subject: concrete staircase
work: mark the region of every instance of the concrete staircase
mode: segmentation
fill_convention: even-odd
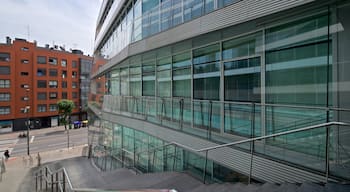
[[[345,185],[334,183],[321,184],[309,183],[296,184],[288,183],[278,184],[266,183],[262,184],[258,183],[251,184],[235,183],[222,183],[204,184],[197,179],[184,172],[167,172],[157,173],[137,174],[133,171],[125,168],[118,169],[113,171],[102,172],[97,170],[89,159],[82,157],[75,158],[69,159],[52,163],[49,165],[53,169],[57,169],[61,167],[65,167],[72,182],[74,188],[86,188],[103,189],[123,191],[147,191],[152,190],[156,191],[164,189],[167,190],[174,189],[179,192],[233,192],[237,191],[242,192],[350,192],[350,185]]]

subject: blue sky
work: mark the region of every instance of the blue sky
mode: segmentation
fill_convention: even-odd
[[[46,43],[52,45],[53,43],[60,46],[65,46],[66,50],[72,48],[81,49],[86,54],[93,54],[93,43],[94,39],[96,22],[99,10],[102,0],[1,0],[0,13],[0,42],[4,43],[6,36],[10,36],[12,39],[16,38],[23,38],[32,41],[36,40],[39,46],[44,46]]]

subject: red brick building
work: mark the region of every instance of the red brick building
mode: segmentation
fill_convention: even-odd
[[[75,108],[73,112],[72,121],[77,120],[82,120],[86,118],[83,106],[87,105],[86,101],[88,90],[86,80],[90,74],[83,71],[90,71],[93,60],[92,57],[83,55],[81,51],[77,50],[70,52],[66,51],[63,47],[58,48],[58,46],[51,47],[48,45],[41,47],[37,46],[35,42],[29,42],[23,39],[16,39],[12,42],[7,36],[6,43],[0,44],[0,132],[17,131],[26,129],[25,122],[29,119],[31,128],[41,128],[54,126],[58,125],[58,111],[56,103],[61,99],[68,99],[73,100],[75,104]]]

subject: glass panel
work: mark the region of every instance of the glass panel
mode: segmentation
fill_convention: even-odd
[[[260,57],[256,57],[258,58],[254,58],[234,61],[224,63],[225,73],[225,77],[224,81],[225,87],[225,100],[236,101],[249,101],[260,102]]]
[[[305,19],[266,30],[266,86],[267,102],[276,103],[311,105],[323,106],[327,104],[327,81],[331,81],[331,67],[326,67],[332,62],[331,44],[331,40],[327,41],[327,32],[324,33],[319,31],[327,31],[327,15],[314,17]]]
[[[194,67],[193,65],[194,80],[193,84],[194,98],[198,99],[219,100],[220,80],[220,63],[215,62],[220,60],[220,44],[215,44],[203,48],[197,49],[193,51],[193,59]]]

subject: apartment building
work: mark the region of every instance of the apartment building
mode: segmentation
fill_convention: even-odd
[[[26,124],[29,121],[30,128],[43,128],[59,125],[58,109],[56,104],[59,99],[68,99],[73,100],[75,104],[75,108],[73,112],[72,120],[79,120],[86,119],[87,115],[83,107],[87,105],[87,98],[89,90],[89,84],[85,79],[90,80],[89,76],[91,69],[93,58],[85,55],[79,50],[66,51],[63,47],[45,45],[45,47],[41,47],[37,46],[36,42],[30,42],[24,39],[15,38],[13,41],[7,36],[6,43],[0,43],[0,93],[1,97],[0,106],[1,110],[0,119],[0,132],[18,131],[27,129]]]
[[[263,182],[281,183],[285,182],[300,183],[305,182],[350,181],[350,144],[349,140],[350,104],[350,75],[350,56],[348,52],[350,43],[350,1],[302,0],[274,0],[266,1],[244,0],[104,0],[96,23],[95,55],[105,58],[107,62],[92,73],[92,81],[104,80],[105,91],[101,107],[89,105],[90,109],[101,121],[101,135],[97,149],[108,150],[109,157],[96,163],[103,168],[117,168],[121,160],[123,166],[132,167],[142,172],[185,171],[207,182],[256,180]]]

